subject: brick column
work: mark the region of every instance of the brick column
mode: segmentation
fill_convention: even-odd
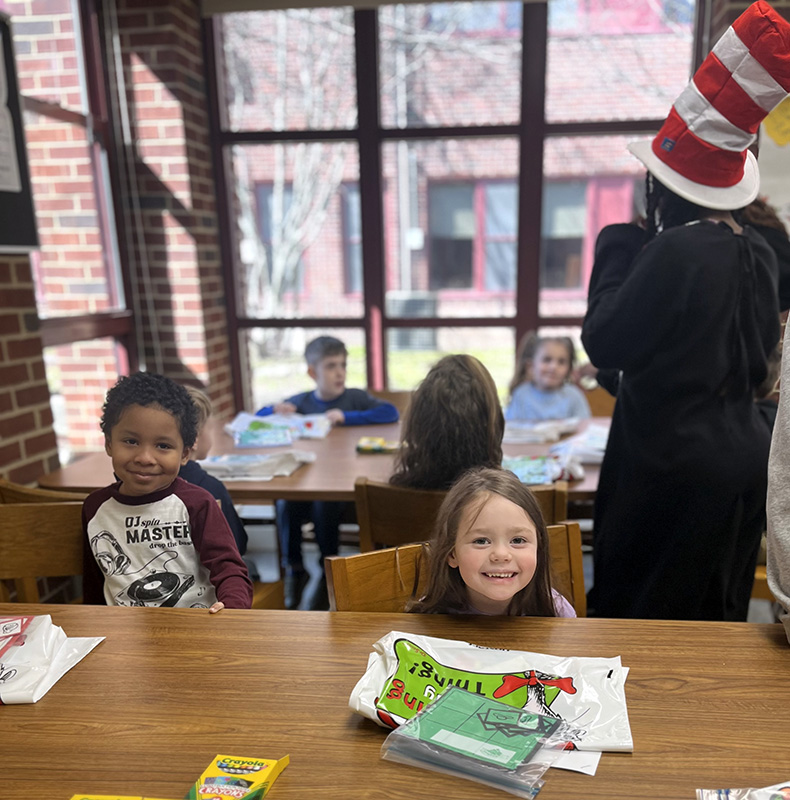
[[[59,465],[43,359],[30,262],[26,256],[0,256],[0,476],[18,483],[33,483],[42,473],[56,469]]]
[[[198,3],[186,0],[158,4],[147,0],[118,0],[118,21],[132,134],[135,181],[139,199],[139,214],[129,213],[133,231],[122,245],[132,249],[133,282],[138,292],[139,326],[143,333],[142,354],[148,370],[159,370],[179,381],[198,379],[208,386],[217,414],[231,414],[233,406],[229,347],[213,173]],[[126,198],[127,206],[133,211],[133,198]]]

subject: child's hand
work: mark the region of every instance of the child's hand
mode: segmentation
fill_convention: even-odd
[[[221,610],[225,607],[223,602],[218,601],[212,605],[209,609],[209,614],[215,614]]]
[[[274,413],[281,414],[286,414],[295,413],[297,409],[295,405],[291,403],[287,402],[284,402],[273,405],[273,409]]]
[[[345,420],[345,416],[342,410],[335,408],[336,409],[331,409],[326,412],[325,415],[332,425],[342,425]]]

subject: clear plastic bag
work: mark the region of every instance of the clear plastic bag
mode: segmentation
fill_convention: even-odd
[[[543,784],[543,775],[563,749],[571,733],[569,724],[556,718],[515,708],[451,685],[413,718],[388,735],[382,747],[382,759],[458,776],[497,788],[523,798],[534,798]]]
[[[784,800],[790,796],[790,779],[786,782],[763,788],[719,789],[696,789],[696,800]]]

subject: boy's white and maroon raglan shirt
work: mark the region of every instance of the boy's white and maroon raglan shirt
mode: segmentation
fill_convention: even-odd
[[[133,606],[209,607],[218,600],[230,608],[250,608],[252,596],[252,585],[227,522],[213,496],[202,488],[177,478],[164,490],[138,497],[120,494],[120,483],[116,483],[92,493],[85,501],[83,509],[83,528],[86,534],[84,557],[84,577],[83,594],[85,603]]]

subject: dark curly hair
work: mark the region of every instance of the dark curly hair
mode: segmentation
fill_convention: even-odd
[[[197,409],[185,387],[162,375],[151,373],[139,372],[128,376],[122,376],[107,393],[100,423],[100,427],[106,438],[110,438],[112,430],[118,422],[125,409],[132,405],[149,406],[158,406],[175,417],[185,448],[192,448],[197,437],[198,418]]]
[[[504,418],[494,382],[486,367],[470,354],[444,356],[430,371],[414,393],[407,410],[401,432],[402,445],[396,457],[394,473],[389,482],[395,485],[414,488],[447,490],[463,472],[473,467],[497,467],[501,465]]]

